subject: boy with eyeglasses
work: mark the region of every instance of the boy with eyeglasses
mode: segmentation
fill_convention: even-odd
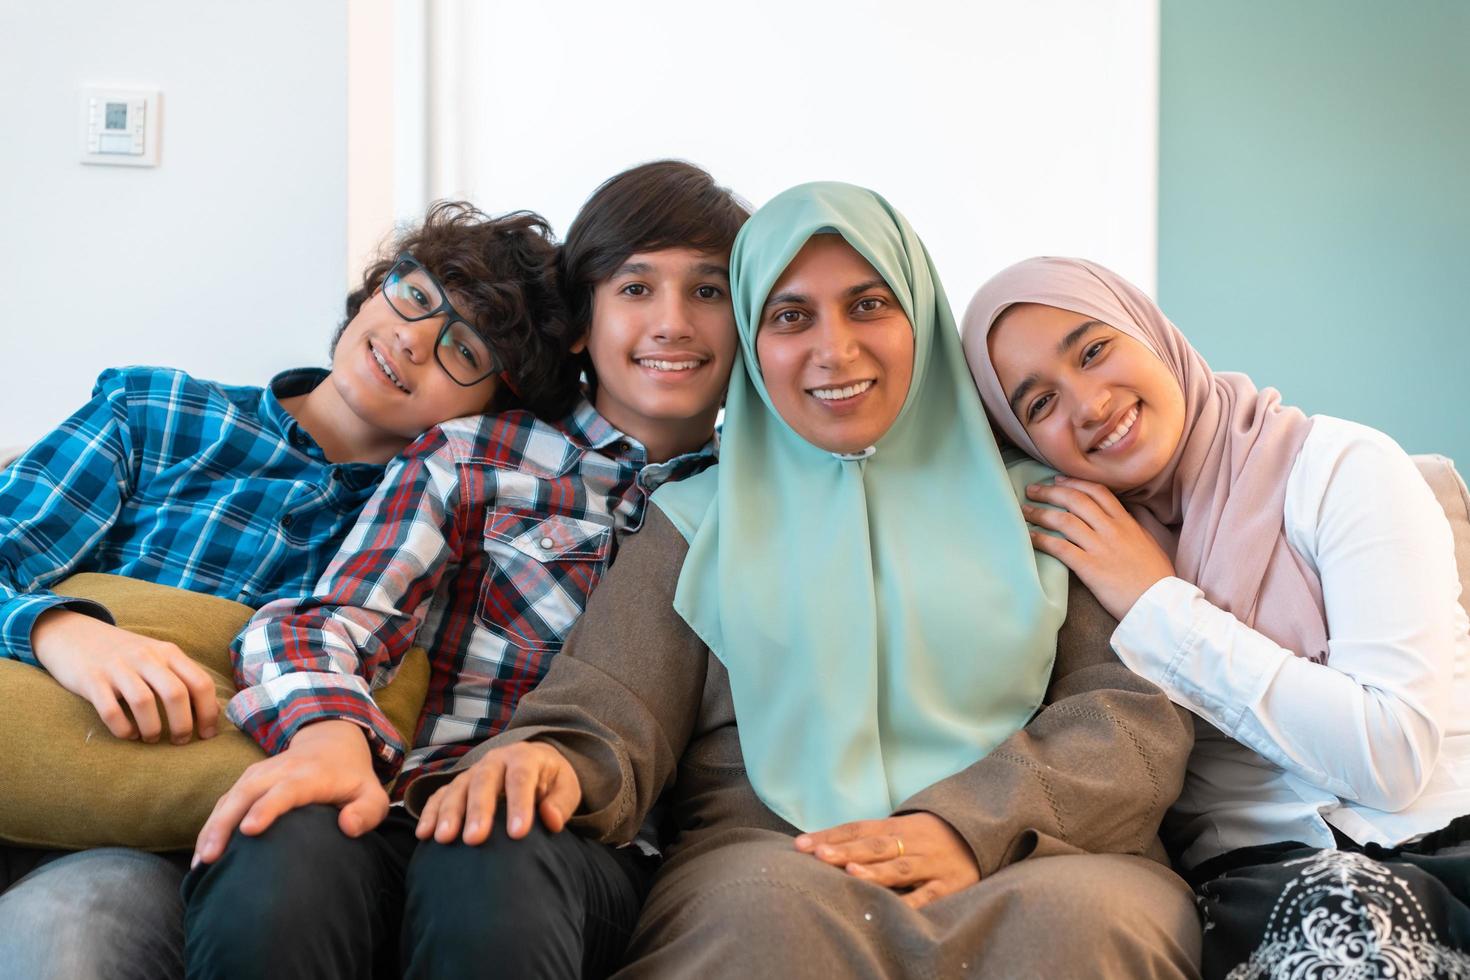
[[[165,731],[177,743],[217,733],[218,708],[209,675],[172,645],[125,632],[98,603],[58,596],[47,587],[76,571],[114,573],[257,605],[311,592],[395,456],[427,429],[451,419],[511,406],[559,419],[578,396],[570,332],[556,279],[556,249],[544,219],[525,211],[492,218],[465,204],[441,202],[382,259],[371,264],[346,302],[347,319],[332,340],[332,369],[301,368],[281,373],[264,387],[222,385],[167,368],[133,367],[104,371],[89,402],[0,474],[0,655],[47,669],[60,684],[90,701],[113,736],[155,743]],[[64,961],[67,976],[107,975],[126,962],[145,963],[152,977],[181,972],[177,891],[183,863],[120,848],[70,854],[0,845],[0,969],[46,977]]]
[[[563,249],[561,278],[591,386],[584,401],[554,428],[518,412],[438,426],[398,461],[312,597],[263,607],[234,643],[238,673],[256,683],[231,701],[230,717],[275,756],[244,773],[200,833],[194,867],[184,883],[190,975],[198,977],[453,976],[520,976],[598,973],[622,950],[652,869],[649,855],[635,846],[613,850],[567,833],[549,863],[526,845],[527,873],[486,867],[477,860],[489,852],[417,839],[414,818],[398,802],[423,775],[446,771],[470,749],[505,726],[518,700],[548,668],[615,552],[618,537],[640,528],[649,495],[662,483],[694,474],[714,462],[714,426],[737,349],[727,256],[748,210],[705,172],[684,162],[660,161],[621,173],[598,188],[573,222]],[[403,744],[367,694],[413,644],[428,650],[432,666],[428,698],[411,745]],[[537,909],[564,921],[560,934],[530,928],[467,967],[455,947],[471,933],[509,922],[511,909]],[[379,780],[397,774],[389,797]],[[547,968],[543,951],[564,964]]]

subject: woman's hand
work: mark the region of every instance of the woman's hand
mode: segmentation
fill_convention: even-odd
[[[578,776],[566,758],[548,744],[526,741],[492,749],[428,799],[416,828],[416,836],[423,841],[431,837],[441,844],[451,843],[460,835],[466,845],[481,845],[490,835],[499,797],[504,793],[508,837],[519,840],[528,834],[536,814],[550,832],[559,832],[575,812],[582,798]]]
[[[1061,537],[1031,529],[1031,539],[1036,550],[1054,556],[1072,570],[1114,618],[1121,620],[1143,594],[1159,580],[1176,574],[1172,562],[1149,533],[1127,512],[1110,489],[1096,483],[1058,476],[1053,485],[1033,484],[1026,489],[1029,498],[1061,509],[1022,505],[1022,514],[1030,524],[1060,533]]]
[[[919,908],[980,881],[979,867],[969,846],[948,823],[929,813],[916,813],[879,820],[860,821],[798,836],[794,841],[797,849],[844,870],[855,877],[897,890],[906,890],[902,900],[912,908]]]

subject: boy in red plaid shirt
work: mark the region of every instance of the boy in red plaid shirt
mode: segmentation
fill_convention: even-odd
[[[550,860],[574,881],[596,881],[566,903],[567,884],[521,871],[515,896],[474,885],[506,875],[504,866],[472,870],[490,851],[416,840],[413,819],[392,803],[422,774],[441,770],[505,725],[519,697],[541,678],[615,553],[618,535],[639,529],[649,495],[663,482],[693,474],[714,462],[714,424],[736,351],[728,288],[728,252],[747,210],[699,168],[667,160],[622,173],[599,188],[572,225],[560,264],[572,322],[587,331],[575,347],[590,379],[588,396],[555,425],[522,411],[455,421],[430,430],[395,463],[312,597],[266,605],[234,644],[242,692],[230,703],[229,717],[275,755],[251,768],[218,804],[196,847],[196,867],[185,882],[191,976],[351,976],[396,967],[399,918],[403,919],[402,963],[409,972],[452,972],[458,920],[514,922],[510,908],[558,909],[558,928],[527,924],[488,968],[523,977],[555,959],[578,973],[586,960],[608,965],[632,928],[651,867],[645,848],[610,849],[571,835],[557,835]],[[411,644],[427,648],[433,666],[428,701],[409,745],[374,706],[368,692],[389,679]],[[529,844],[512,850],[533,864],[546,858]],[[390,797],[379,781],[397,775]],[[494,906],[471,914],[476,899]]]

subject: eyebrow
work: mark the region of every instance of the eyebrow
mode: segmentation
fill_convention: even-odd
[[[644,262],[628,262],[619,267],[610,278],[625,275],[645,275],[653,272],[653,264]],[[692,268],[698,276],[717,276],[728,281],[729,275],[727,266],[716,263],[700,263]]]
[[[849,287],[843,293],[843,297],[852,297],[876,289],[880,289],[892,295],[892,289],[882,277],[876,277]],[[784,292],[770,295],[762,309],[775,305],[785,303],[806,304],[810,302],[810,298],[804,294],[792,292]]]
[[[1058,344],[1055,350],[1058,357],[1064,357],[1093,327],[1106,326],[1101,321],[1090,319],[1080,324],[1067,333]],[[1036,373],[1032,373],[1021,381],[1011,395],[1008,404],[1014,416],[1019,420],[1021,416],[1017,405],[1035,386],[1040,380]]]

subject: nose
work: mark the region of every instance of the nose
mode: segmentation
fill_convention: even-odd
[[[1079,389],[1076,394],[1073,410],[1073,417],[1076,424],[1083,427],[1099,424],[1107,420],[1111,411],[1111,395],[1104,385],[1091,385]]]
[[[652,331],[653,338],[660,343],[676,343],[690,340],[694,333],[687,301],[683,297],[667,290],[655,308],[655,316]]]
[[[823,317],[816,325],[813,336],[815,344],[813,359],[817,366],[829,370],[837,370],[847,365],[857,356],[858,346],[857,334],[852,323],[844,316]]]
[[[424,363],[430,358],[442,324],[443,316],[435,316],[424,320],[401,321],[396,324],[394,331],[395,346],[398,353],[414,364]]]

